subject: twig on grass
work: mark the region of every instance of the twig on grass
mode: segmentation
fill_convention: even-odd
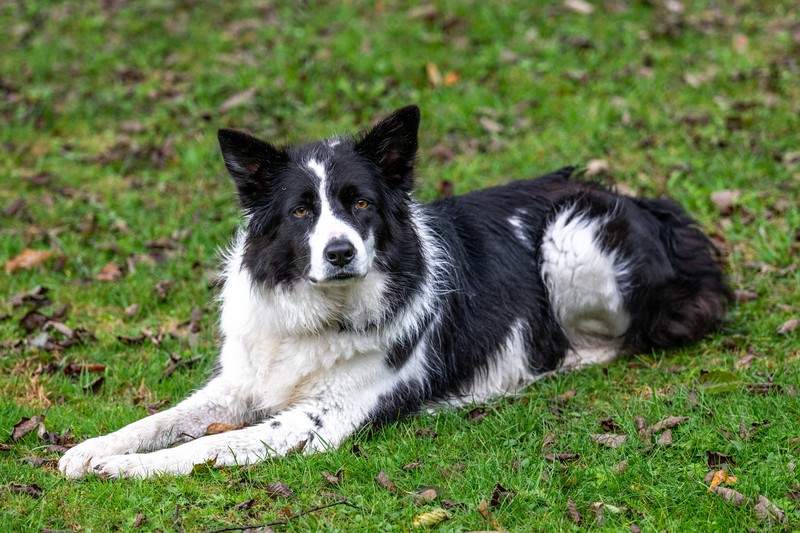
[[[205,533],[218,533],[230,531],[244,531],[250,529],[255,529],[285,524],[292,520],[299,518],[324,509],[340,505],[344,505],[356,509],[363,511],[367,510],[346,500],[342,500],[331,503],[312,507],[290,517],[276,521],[259,524],[255,524],[239,526],[232,526],[213,530],[209,530]]]

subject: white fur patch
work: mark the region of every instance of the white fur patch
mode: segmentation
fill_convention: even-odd
[[[606,254],[597,242],[597,234],[607,219],[592,219],[574,212],[574,207],[561,212],[546,230],[542,244],[543,263],[542,276],[547,287],[551,304],[557,317],[577,353],[564,364],[573,364],[585,360],[589,362],[608,361],[616,355],[620,337],[627,331],[631,319],[625,307],[621,287],[628,275],[626,266],[613,254]]]
[[[509,224],[512,228],[514,235],[526,248],[531,249],[533,248],[531,241],[525,233],[525,225],[520,217],[516,215],[513,215],[507,218]]]

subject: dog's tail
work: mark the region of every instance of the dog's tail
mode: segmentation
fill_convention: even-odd
[[[625,336],[626,348],[637,351],[685,345],[695,341],[719,327],[724,318],[726,308],[732,300],[732,293],[726,282],[719,252],[707,236],[697,227],[697,223],[675,202],[665,199],[627,199],[648,222],[646,234],[635,238],[650,238],[660,250],[656,261],[665,263],[656,268],[638,268],[633,264],[631,284],[626,299],[626,305],[631,317],[631,323]]]

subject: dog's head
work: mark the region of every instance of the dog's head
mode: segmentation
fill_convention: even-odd
[[[236,130],[220,129],[218,138],[226,166],[236,184],[240,205],[249,219],[242,263],[256,281],[270,287],[305,282],[321,286],[346,284],[365,277],[376,266],[386,265],[378,258],[386,252],[387,241],[403,233],[401,226],[408,225],[408,195],[413,185],[413,168],[417,147],[417,135],[420,114],[417,106],[407,106],[396,111],[362,136],[354,138],[337,138],[295,147],[278,147]]]

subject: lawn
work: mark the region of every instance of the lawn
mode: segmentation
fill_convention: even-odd
[[[203,531],[280,521],[275,531],[408,531],[422,514],[444,508],[450,519],[433,526],[439,531],[499,530],[734,531],[800,527],[800,326],[800,195],[800,9],[796,2],[637,0],[458,2],[269,2],[140,1],[66,2],[0,2],[0,263],[0,508],[4,531],[73,530]],[[112,430],[179,401],[207,379],[219,344],[216,308],[218,253],[232,235],[240,215],[215,141],[218,127],[239,127],[279,143],[362,129],[400,105],[414,102],[423,108],[417,194],[424,200],[545,173],[571,163],[586,166],[593,179],[617,183],[626,194],[672,196],[686,206],[722,249],[737,300],[722,331],[686,349],[640,354],[606,366],[548,376],[517,397],[469,409],[425,414],[352,439],[338,450],[312,456],[297,454],[248,468],[199,469],[188,477],[110,482],[95,478],[70,483],[58,474],[54,461],[71,443]],[[721,470],[732,476],[715,493],[707,474]]]

